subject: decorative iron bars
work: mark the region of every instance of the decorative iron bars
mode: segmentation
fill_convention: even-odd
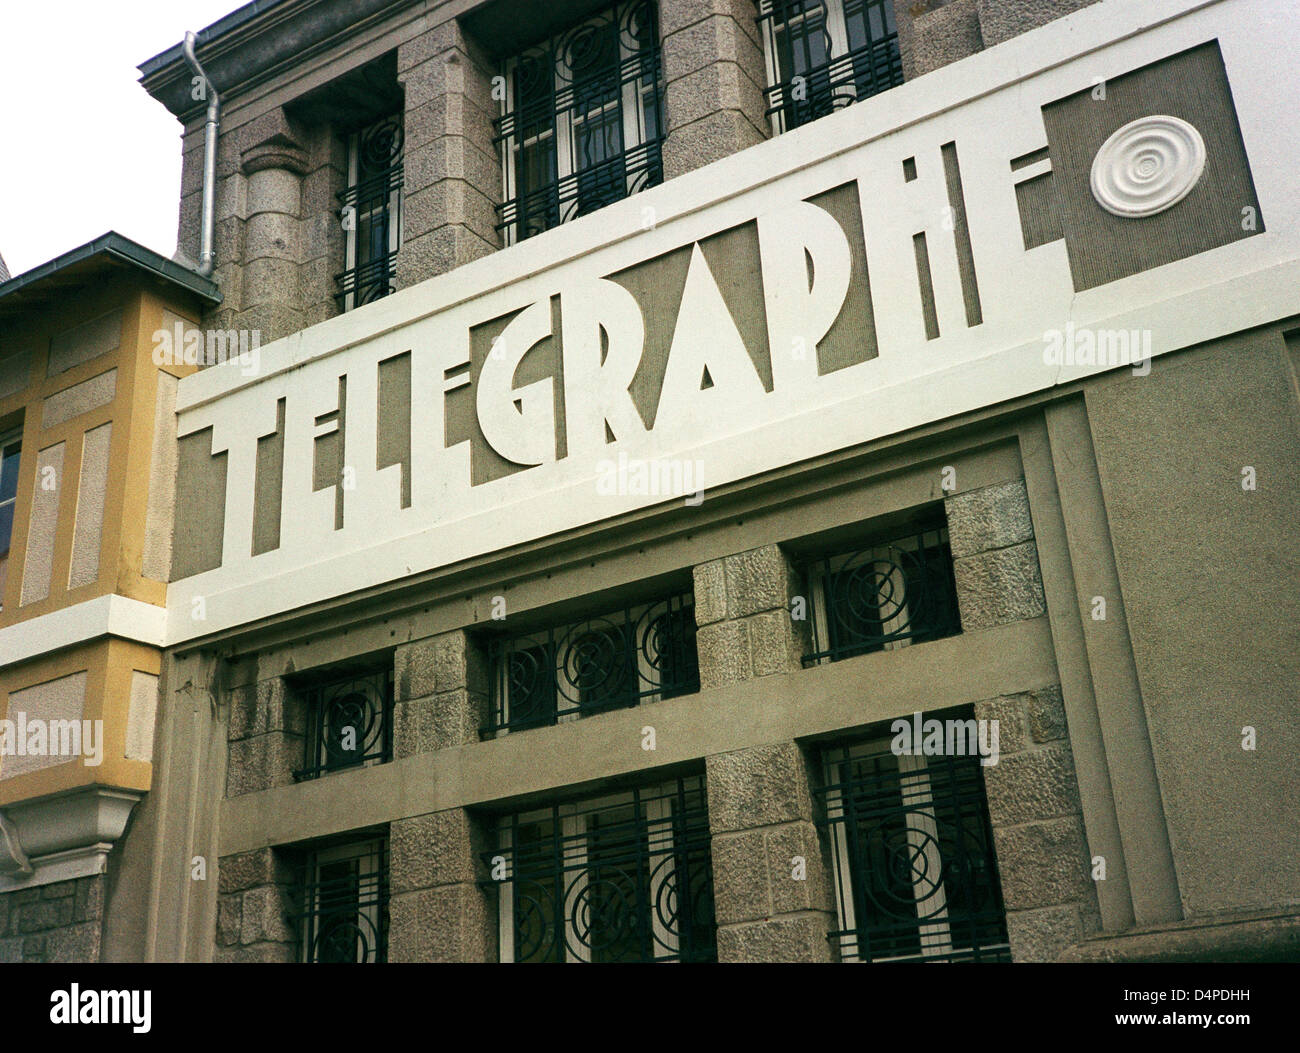
[[[366,963],[387,961],[389,914],[388,844],[384,838],[313,851],[307,856],[299,889],[301,908],[293,917],[300,941],[300,959],[309,963]]]
[[[512,816],[501,821],[499,851],[483,853],[499,895],[500,953],[502,962],[684,962],[716,960],[716,946],[707,804],[703,777],[695,776],[660,785]]]
[[[863,549],[814,560],[805,567],[814,650],[802,659],[805,666],[953,635],[961,631],[952,563],[946,528],[935,528]]]
[[[975,756],[894,756],[887,741],[827,750],[824,757],[826,787],[818,791],[831,833],[840,928],[829,934],[844,961],[1010,961],[1005,918],[979,759]]]
[[[902,83],[903,75],[892,0],[758,0],[759,22],[766,38],[769,64],[768,115],[775,117],[780,131],[790,130],[847,105]]]
[[[311,688],[307,693],[307,767],[294,773],[296,780],[312,779],[329,772],[392,760],[393,690],[391,673],[386,672],[357,677],[351,677]]]
[[[499,228],[511,244],[662,182],[662,77],[656,6],[653,0],[620,3],[521,54],[506,64],[507,90],[495,128],[505,175],[505,201],[499,208]]]
[[[486,734],[549,724],[590,714],[699,691],[699,675],[692,593],[681,593],[647,605],[631,607],[574,624],[490,642],[489,651],[493,669],[491,715]]]
[[[345,311],[378,299],[395,291],[395,258],[400,245],[401,207],[403,179],[403,118],[398,113],[363,129],[352,138],[349,151],[349,187],[339,196],[341,221],[346,234],[346,268],[336,279],[340,290],[336,295],[340,309]]]

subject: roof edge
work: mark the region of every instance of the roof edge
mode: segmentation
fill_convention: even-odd
[[[0,299],[32,286],[70,266],[102,254],[129,264],[173,285],[179,286],[213,306],[219,304],[223,298],[216,283],[200,275],[195,271],[161,255],[111,230],[93,240],[0,284]]]

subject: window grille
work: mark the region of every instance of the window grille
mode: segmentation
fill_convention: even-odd
[[[488,643],[493,673],[490,723],[485,733],[531,727],[699,691],[699,675],[692,593],[680,593],[652,603],[629,607],[604,615]]]
[[[387,961],[389,881],[387,840],[378,838],[372,840],[316,850],[307,855],[299,888],[302,910],[293,918],[299,935],[301,960],[310,963],[367,963]]]
[[[825,787],[819,791],[831,837],[839,928],[830,934],[844,961],[1010,961],[1005,918],[979,756],[895,756],[887,739],[830,749],[824,752]]]
[[[500,955],[502,962],[679,962],[716,960],[716,947],[707,805],[703,777],[695,776],[598,798],[517,814],[500,820],[498,851],[483,853],[499,895]]]
[[[852,103],[902,83],[903,76],[892,0],[758,0],[759,22],[764,34],[768,67],[767,111],[777,132],[790,130]]]
[[[951,554],[945,526],[813,560],[804,567],[814,648],[802,661],[807,666],[954,635],[961,631]]]
[[[349,137],[349,186],[340,196],[340,213],[345,233],[345,269],[336,279],[339,289],[336,297],[340,310],[347,311],[395,292],[395,261],[401,242],[403,167],[403,128],[401,115],[397,113],[365,128]]]
[[[3,601],[16,507],[16,499],[21,451],[21,429],[8,434],[0,434],[0,606]]]
[[[305,780],[336,771],[392,760],[392,726],[393,688],[391,671],[363,676],[353,676],[307,689],[307,740],[306,767],[294,773],[297,780]]]
[[[504,169],[504,202],[499,208],[499,228],[510,245],[663,181],[662,77],[656,4],[649,0],[617,4],[509,60],[505,66],[506,89],[495,131]]]

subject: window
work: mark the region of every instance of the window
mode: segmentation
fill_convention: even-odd
[[[759,20],[763,29],[768,68],[768,110],[778,134],[902,83],[903,79],[892,0],[759,0]]]
[[[21,448],[21,431],[17,431],[0,436],[0,605],[2,607],[16,507],[16,499]]]
[[[362,676],[353,676],[310,688],[307,692],[307,739],[306,768],[293,774],[299,780],[315,778],[323,774],[355,767],[386,762],[392,759],[392,723],[393,689],[391,672],[383,672]]]
[[[699,691],[693,595],[685,592],[651,603],[634,606],[572,624],[489,642],[493,676],[490,733],[549,724],[586,715]]]
[[[294,919],[298,928],[301,961],[311,963],[353,963],[386,962],[387,956],[388,916],[388,846],[384,838],[312,850],[307,856],[300,890],[302,909]]]
[[[509,245],[662,182],[662,93],[656,5],[650,0],[618,4],[509,60],[504,67],[506,87],[496,128],[503,164],[505,186],[498,227]]]
[[[344,272],[337,277],[340,292],[336,295],[340,309],[346,311],[378,299],[395,291],[395,257],[401,245],[401,211],[403,176],[403,130],[401,113],[372,124],[349,137],[348,158],[348,188],[340,195],[342,223],[346,234]]]
[[[484,853],[499,894],[500,957],[503,962],[665,962],[716,960],[716,947],[707,807],[703,777],[694,777],[515,815],[500,820],[498,851]]]
[[[844,961],[1009,961],[1005,920],[979,756],[894,755],[886,738],[829,749],[823,754],[825,787],[819,791],[831,837],[839,928],[831,934]]]
[[[814,648],[803,660],[806,666],[954,635],[960,631],[956,591],[946,527],[938,527],[813,560],[804,567]]]

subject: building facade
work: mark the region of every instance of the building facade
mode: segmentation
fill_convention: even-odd
[[[139,942],[148,877],[130,832],[151,786],[154,728],[165,634],[176,460],[175,401],[179,380],[197,366],[156,356],[158,331],[189,330],[221,298],[212,282],[112,232],[0,286],[0,961],[94,961],[107,954],[130,956]]]
[[[186,376],[177,390],[178,472],[154,785],[139,831],[151,861],[139,957],[199,961],[622,961],[1157,960],[1296,957],[1300,945],[1297,751],[1300,277],[1299,85],[1260,45],[1300,46],[1300,14],[1264,0],[952,0],[660,0],[656,3],[287,0],[244,7],[198,35],[199,76],[176,48],[143,64],[143,86],[185,124],[180,250],[199,258],[206,92],[220,92],[214,223],[219,302],[200,327],[261,335],[258,368],[229,363]]]

